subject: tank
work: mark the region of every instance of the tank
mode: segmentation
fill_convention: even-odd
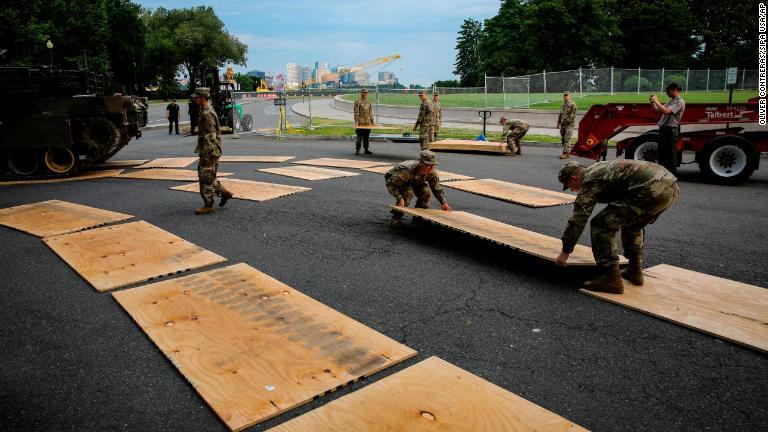
[[[0,176],[13,178],[24,177],[52,177],[73,175],[92,165],[105,161],[114,155],[134,138],[138,139],[147,120],[147,99],[130,96],[116,95],[110,96],[104,95],[104,81],[101,76],[83,69],[75,70],[58,69],[45,66],[0,66],[0,96],[4,102],[0,106]]]

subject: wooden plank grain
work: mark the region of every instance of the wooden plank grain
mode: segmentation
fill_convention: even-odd
[[[188,166],[197,161],[199,157],[178,157],[174,158],[158,158],[151,161],[144,163],[136,168],[142,169],[153,168],[183,168]]]
[[[83,172],[72,176],[41,179],[15,180],[0,181],[0,186],[22,185],[33,184],[48,184],[74,181],[100,179],[120,176],[119,175],[125,170],[121,169],[110,169],[106,170],[99,170]]]
[[[178,181],[198,181],[198,172],[191,170],[173,169],[153,168],[143,170],[135,171],[119,175],[117,178],[130,179],[155,180]],[[229,176],[233,173],[225,172],[218,172],[216,176]]]
[[[622,295],[594,292],[582,289],[583,293],[620,305],[738,344],[763,352],[768,354],[768,289],[738,282],[664,264],[644,270],[644,285],[638,287],[624,280],[625,291]]]
[[[49,200],[36,203],[0,209],[0,224],[24,232],[40,237],[52,236],[79,231],[132,218],[132,215],[124,214],[58,200]]]
[[[311,190],[311,188],[247,180],[223,178],[218,180],[229,190],[233,193],[233,198],[260,202],[287,196]],[[199,183],[191,183],[184,185],[176,186],[169,188],[172,190],[199,193]]]
[[[504,143],[489,141],[460,140],[452,139],[447,139],[445,140],[441,140],[430,143],[430,150],[437,151],[466,151],[490,153],[505,154],[509,154],[509,147]]]
[[[294,164],[322,166],[345,168],[356,168],[358,169],[391,164],[390,162],[373,161],[361,159],[357,160],[330,158],[318,158],[316,159],[311,159],[293,162]]]
[[[271,429],[270,432],[327,432],[344,431],[375,432],[395,431],[426,432],[430,431],[463,432],[533,431],[542,432],[585,431],[587,430],[541,407],[462,369],[436,357],[432,357],[363,388]]]
[[[285,167],[258,169],[257,171],[307,180],[313,181],[331,179],[361,175],[359,173],[323,168],[312,166],[292,166],[290,167]]]
[[[132,167],[146,163],[149,160],[143,159],[141,160],[109,160],[99,164],[93,166],[90,168],[100,169],[104,168],[127,167]]]
[[[114,297],[188,380],[230,430],[240,430],[289,410],[318,396],[414,356],[415,351],[324,305],[244,263],[114,293]]]
[[[569,204],[573,203],[576,200],[574,195],[508,182],[492,179],[476,179],[478,180],[458,181],[445,185],[448,187],[476,194],[530,207],[536,208]]]

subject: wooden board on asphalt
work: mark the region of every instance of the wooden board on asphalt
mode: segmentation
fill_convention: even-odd
[[[562,417],[437,357],[431,357],[423,361],[271,429],[271,432],[391,431],[425,432],[430,431],[452,432],[479,431],[493,432],[497,431],[540,432],[586,431],[587,430]]]
[[[275,416],[365,376],[369,376],[415,355],[416,351],[395,341],[245,264],[238,264],[114,293],[115,298],[187,379],[223,422],[232,430],[237,431]]]
[[[44,238],[45,243],[98,291],[104,291],[176,273],[224,262],[226,259],[191,243],[144,221],[137,221]]]
[[[575,195],[503,181],[492,179],[476,179],[478,180],[458,181],[445,185],[448,187],[525,206],[537,208],[560,205],[570,204],[575,201]]]
[[[133,218],[133,216],[68,202],[56,200],[49,200],[41,202],[0,209],[0,224],[14,229],[40,237],[45,237],[74,232]]]
[[[196,157],[178,157],[176,158],[159,158],[148,162],[136,167],[141,169],[154,168],[183,168],[188,166],[195,162],[200,158]]]
[[[449,181],[466,180],[470,180],[474,178],[469,176],[468,176],[440,170],[437,171],[440,181],[448,182]],[[384,174],[394,167],[394,165],[387,165],[385,166],[374,167],[368,168],[362,168],[362,170],[375,173]]]
[[[100,169],[105,168],[128,167],[134,167],[148,162],[148,160],[109,160],[107,161],[93,166],[90,168]]]
[[[45,184],[74,181],[98,179],[104,178],[115,177],[121,174],[125,170],[121,169],[110,169],[106,170],[87,171],[72,176],[40,179],[18,180],[0,181],[0,186],[4,186],[28,184]]]
[[[504,143],[489,141],[460,140],[454,139],[447,139],[431,142],[429,148],[434,151],[467,151],[504,154],[509,154],[509,147]]]
[[[625,292],[620,295],[580,290],[584,293],[617,304],[720,338],[764,352],[768,354],[768,289],[759,287],[664,264],[644,269],[644,285],[639,287],[624,280]]]
[[[192,170],[174,169],[154,168],[130,172],[120,175],[116,178],[132,179],[155,180],[180,181],[198,181],[198,172]],[[218,172],[216,176],[229,176],[233,173],[222,172]]]
[[[359,173],[323,168],[312,166],[291,166],[289,167],[285,167],[258,169],[257,171],[264,172],[312,181],[354,176],[360,175]]]
[[[414,216],[420,217],[443,226],[490,241],[539,258],[554,262],[563,247],[560,239],[544,235],[473,214],[461,211],[448,212],[435,209],[406,208],[391,206],[392,208]],[[596,266],[591,248],[582,245],[576,246],[568,261],[568,266]],[[622,263],[627,263],[626,258],[620,257]]]
[[[287,196],[311,190],[310,188],[272,183],[235,179],[222,178],[218,180],[233,194],[233,198],[259,202]],[[169,188],[174,190],[199,193],[199,183],[192,183]]]
[[[220,163],[244,162],[257,163],[281,163],[295,158],[295,156],[238,156],[222,155],[219,160]]]
[[[392,164],[389,162],[380,162],[361,159],[357,160],[329,158],[319,158],[317,159],[313,159],[291,162],[295,164],[321,166],[345,168],[355,168],[359,169]]]

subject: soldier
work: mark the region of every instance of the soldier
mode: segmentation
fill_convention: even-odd
[[[370,126],[375,124],[374,122],[371,103],[367,99],[368,92],[367,89],[362,89],[359,100],[354,103],[354,116],[355,126]],[[369,138],[371,130],[369,129],[362,129],[356,128],[355,132],[356,134],[356,150],[355,154],[358,155],[361,147],[361,141],[364,148],[364,154],[373,154],[369,149]]]
[[[166,117],[169,121],[169,135],[172,134],[174,124],[175,126],[175,132],[178,136],[179,132],[179,116],[180,108],[178,104],[176,103],[176,99],[172,99],[170,104],[167,105],[166,110]]]
[[[441,105],[439,101],[439,94],[436,90],[433,94],[433,98],[432,103],[435,117],[434,126],[433,141],[436,141],[440,127],[442,126],[442,109]]]
[[[433,129],[435,118],[434,110],[432,104],[428,101],[427,96],[425,91],[421,91],[418,93],[421,103],[418,118],[413,128],[415,132],[418,127],[420,132],[419,139],[421,150],[428,150],[432,141],[433,133]]]
[[[677,165],[676,144],[679,136],[680,124],[685,108],[685,101],[680,97],[681,87],[676,83],[670,83],[666,88],[666,93],[670,100],[667,104],[662,105],[655,94],[650,96],[650,101],[655,112],[663,114],[658,123],[659,127],[659,140],[657,154],[657,162],[671,172],[676,173]]]
[[[216,113],[209,103],[210,89],[203,87],[198,87],[196,93],[196,102],[199,107],[198,143],[195,152],[199,154],[198,170],[200,193],[204,202],[204,206],[195,210],[195,214],[201,215],[214,212],[214,195],[221,197],[219,205],[223,207],[233,194],[223,187],[217,178],[218,160],[222,154],[220,124]]]
[[[429,208],[430,189],[441,205],[443,211],[452,211],[445,198],[445,193],[441,187],[438,175],[435,170],[437,163],[435,153],[428,150],[421,150],[419,160],[413,160],[405,161],[394,166],[390,171],[385,174],[385,181],[388,191],[396,200],[396,205],[400,207],[408,207],[415,193],[417,199],[416,208]],[[391,226],[396,227],[401,226],[403,213],[392,209]]]
[[[502,116],[499,123],[503,126],[502,138],[505,139],[510,151],[510,156],[521,155],[521,148],[520,141],[525,135],[529,129],[528,123],[522,120],[517,119],[509,120],[505,117]]]
[[[596,263],[604,274],[598,278],[584,283],[583,287],[589,290],[620,294],[624,292],[622,277],[635,285],[643,285],[642,260],[644,240],[644,227],[655,222],[659,216],[677,200],[679,192],[675,176],[663,167],[651,162],[620,159],[607,162],[598,162],[586,168],[576,161],[567,161],[561,169],[558,178],[563,185],[563,190],[568,189],[578,193],[570,219],[562,237],[562,250],[556,261],[557,266],[564,266],[597,202],[609,204],[590,221],[592,250]],[[615,237],[620,229],[624,254],[629,260],[629,267],[620,274]]]
[[[558,118],[556,127],[560,129],[561,138],[563,149],[560,159],[565,159],[569,157],[570,146],[570,142],[575,124],[577,108],[576,104],[571,99],[570,92],[565,91],[563,95],[563,101]]]
[[[190,98],[188,105],[188,112],[190,119],[190,127],[191,127],[189,135],[195,135],[195,130],[197,126],[199,114],[199,106],[197,105],[194,93]]]

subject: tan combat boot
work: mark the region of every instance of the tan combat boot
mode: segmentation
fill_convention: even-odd
[[[621,273],[621,277],[632,283],[633,285],[642,286],[644,282],[643,274],[642,255],[638,255],[634,256],[627,256],[629,263],[628,267],[623,271]]]
[[[201,215],[213,213],[215,211],[215,207],[211,203],[210,205],[206,205],[202,207],[195,210],[195,214],[197,215]]]
[[[221,195],[219,206],[222,207],[227,203],[227,201],[233,197],[233,195],[230,191],[226,190],[224,190]]]
[[[569,158],[569,154],[567,153],[563,153],[560,155],[560,159],[565,159]]]
[[[617,294],[622,294],[624,290],[622,279],[619,273],[619,264],[614,264],[606,268],[605,274],[594,280],[585,282],[582,287],[587,290],[599,292],[603,292]]]

